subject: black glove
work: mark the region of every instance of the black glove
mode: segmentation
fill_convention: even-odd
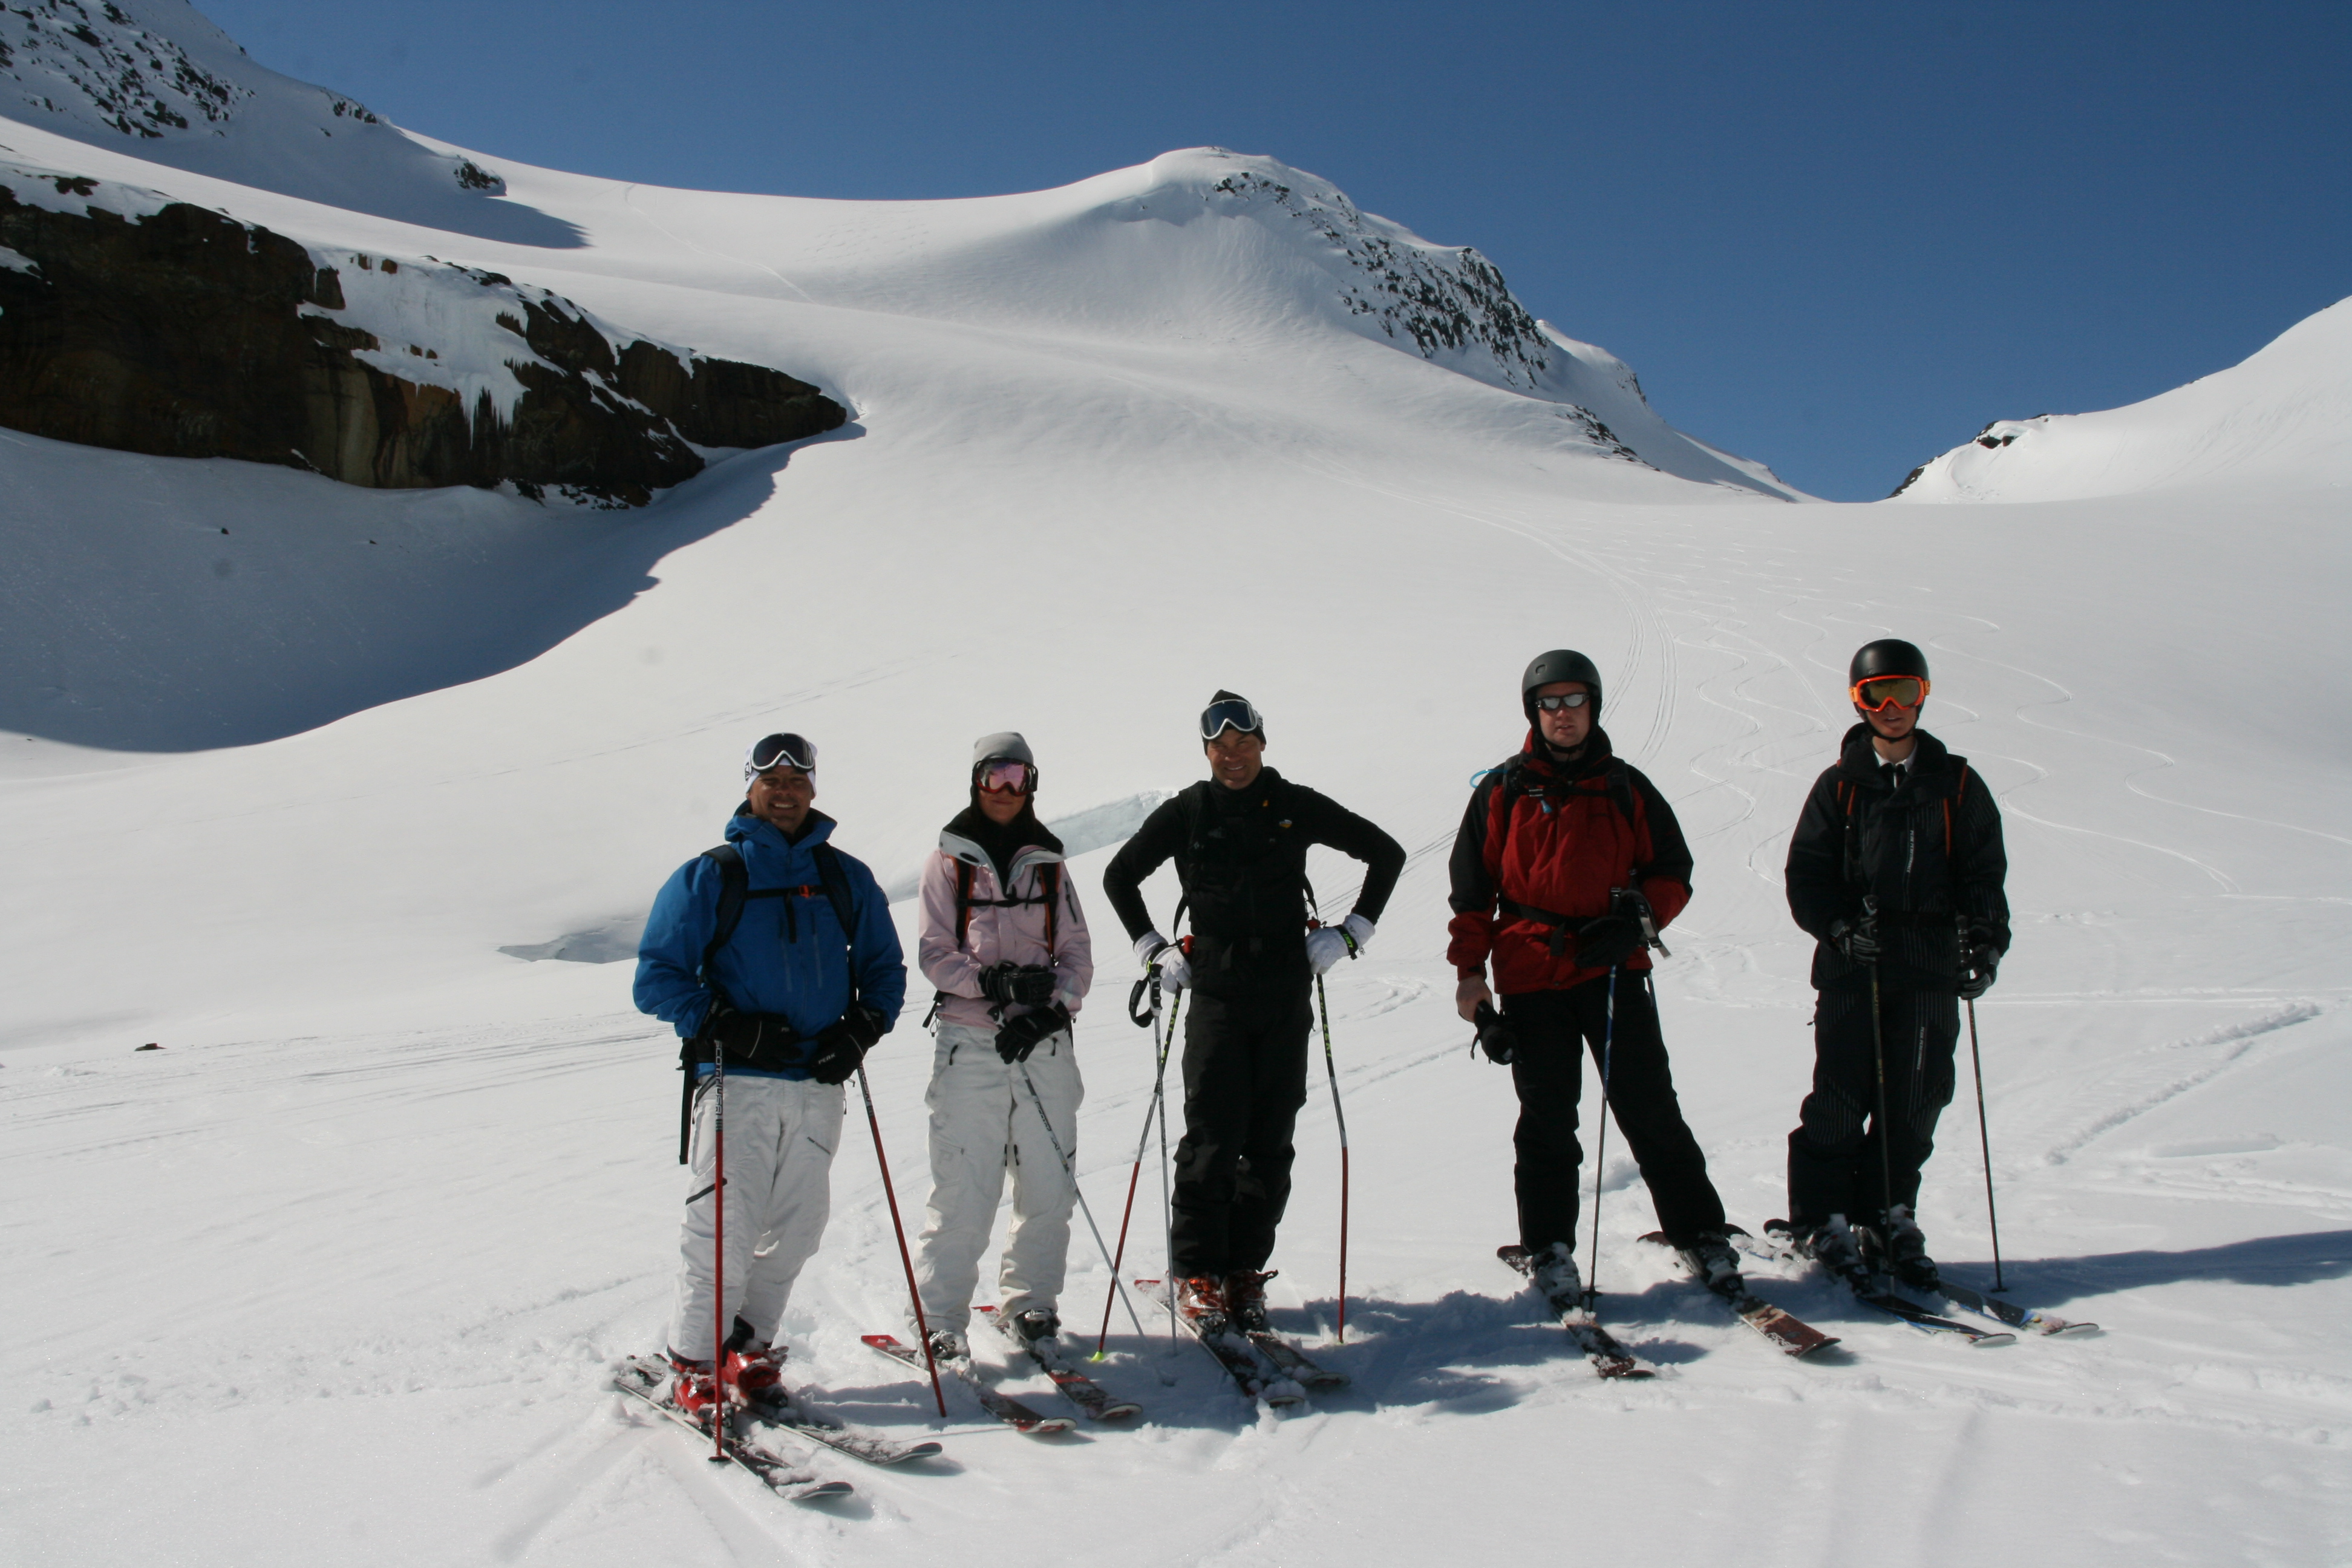
[[[1880,957],[1882,950],[1878,938],[1875,914],[1870,914],[1859,922],[1841,919],[1832,922],[1827,939],[1831,945],[1848,959],[1857,963],[1873,963]]]
[[[1638,919],[1633,915],[1613,913],[1591,919],[1576,931],[1576,961],[1580,968],[1609,969],[1617,967],[1645,946],[1645,940]]]
[[[724,1000],[714,1000],[705,1018],[699,1038],[716,1049],[722,1049],[730,1065],[772,1071],[788,1064],[802,1038],[787,1021],[777,1015],[739,1012]]]
[[[1058,1003],[1018,1016],[1004,1024],[997,1032],[994,1044],[1001,1058],[1008,1065],[1025,1060],[1038,1045],[1070,1025],[1069,1014]]]
[[[1016,965],[1007,961],[982,969],[979,979],[984,996],[995,1004],[1041,1006],[1053,1000],[1057,980],[1053,969],[1043,965]]]
[[[844,1016],[817,1035],[808,1067],[812,1078],[822,1084],[837,1085],[845,1082],[856,1072],[866,1052],[881,1037],[886,1021],[877,1009],[862,1003],[854,1005]]]
[[[1491,1061],[1498,1065],[1509,1065],[1516,1056],[1517,1041],[1514,1030],[1490,1003],[1479,1002],[1474,1010],[1474,1025],[1476,1030],[1476,1042]]]
[[[1984,994],[1994,983],[2000,954],[1991,949],[1969,948],[1963,950],[1958,994],[1961,999],[1972,1002]]]

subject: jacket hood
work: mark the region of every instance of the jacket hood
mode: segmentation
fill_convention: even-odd
[[[1880,762],[1872,742],[1873,731],[1866,721],[1858,721],[1843,735],[1837,771],[1861,787],[1885,789]],[[1944,770],[1949,763],[1949,753],[1942,742],[1922,728],[1913,731],[1916,743],[1910,763],[1916,775],[1922,776]]]

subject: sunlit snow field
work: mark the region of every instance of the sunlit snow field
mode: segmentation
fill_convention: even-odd
[[[653,334],[814,379],[853,410],[836,437],[730,459],[641,515],[565,513],[482,492],[368,493],[284,470],[130,458],[0,432],[0,526],[13,580],[0,756],[2,1171],[0,1560],[28,1563],[1403,1562],[1530,1551],[1615,1563],[2315,1564],[2351,1561],[2352,836],[2344,469],[2241,463],[2168,488],[2005,504],[1830,506],[1659,473],[1595,450],[1548,403],[1351,329],[1295,232],[1195,198],[1223,163],[1202,152],[1002,202],[851,205],[650,190],[501,164],[510,200],[579,226],[584,247],[546,250],[406,226],[153,166],[8,122],[14,153],[218,205],[305,240],[492,267]],[[1287,1417],[1251,1409],[1199,1351],[1115,1323],[1101,1378],[1148,1405],[1139,1426],[1025,1439],[950,1394],[950,1419],[856,1336],[901,1325],[906,1293],[870,1142],[855,1121],[835,1169],[835,1219],[786,1320],[794,1372],[846,1416],[945,1442],[946,1459],[887,1471],[822,1458],[859,1496],[821,1510],[784,1504],[602,1388],[614,1357],[657,1349],[669,1309],[678,1198],[673,1042],[628,1005],[629,963],[524,960],[500,948],[620,952],[664,875],[721,834],[747,740],[778,727],[812,735],[838,845],[903,884],[960,801],[971,739],[1016,727],[1036,746],[1049,820],[1198,777],[1192,715],[1222,685],[1265,710],[1272,764],[1381,822],[1415,855],[1366,957],[1331,977],[1331,1028],[1354,1158],[1347,1343],[1336,1346],[1339,1148],[1320,1067],[1301,1121],[1297,1192],[1276,1260],[1277,1319],[1356,1384]],[[1512,1233],[1507,1076],[1468,1053],[1444,963],[1444,855],[1473,776],[1517,744],[1517,674],[1537,650],[1580,647],[1607,677],[1606,728],[1676,806],[1696,855],[1696,894],[1657,982],[1682,1098],[1737,1220],[1782,1213],[1783,1142],[1810,1075],[1808,943],[1788,921],[1778,873],[1802,792],[1835,752],[1848,653],[1882,634],[1918,640],[1936,665],[1927,723],[1997,790],[2007,822],[2017,943],[1979,1015],[2009,1286],[2103,1336],[1974,1351],[1869,1315],[1822,1283],[1759,1269],[1760,1291],[1846,1342],[1819,1365],[1781,1358],[1635,1239],[1655,1221],[1612,1129],[1600,1220],[1605,1316],[1662,1376],[1602,1384],[1492,1258]],[[1098,889],[1106,846],[1076,861],[1103,966],[1082,1026],[1081,1178],[1097,1217],[1114,1226],[1151,1086],[1150,1037],[1122,1016],[1131,965]],[[1966,1067],[1921,1203],[1951,1273],[1990,1283],[1981,1169]],[[903,1206],[925,1189],[919,1004],[872,1058],[873,1089]],[[1080,1225],[1066,1316],[1098,1326],[1108,1274]],[[1318,858],[1318,888],[1343,905],[1348,864]],[[1157,1236],[1155,1150],[1136,1229]]]

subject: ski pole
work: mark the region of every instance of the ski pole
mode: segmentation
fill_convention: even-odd
[[[1869,964],[1871,982],[1871,1008],[1876,1081],[1876,1129],[1882,1164],[1882,1198],[1879,1227],[1883,1236],[1886,1226],[1885,1215],[1893,1206],[1891,1149],[1879,965],[1874,958]],[[1876,895],[1866,895],[1864,900],[1866,921],[1875,936]]]
[[[2004,1289],[1994,1195],[1994,1182],[1990,1154],[1989,1130],[1974,1003],[1974,998],[1969,998],[1966,1005],[1979,1121],[1980,1146],[1983,1161],[1995,1275],[1995,1290]],[[1965,966],[1969,943],[1968,921],[1964,912],[1958,916]]]
[[[1178,1352],[1178,1301],[1172,1237],[1173,1217],[1164,1092],[1156,1095],[1160,1145],[1162,1161],[1163,1212],[1167,1260],[1162,1285],[1167,1293],[1170,1322],[1171,1354]],[[1177,1022],[1183,996],[1181,990],[1170,1005],[1166,1046],[1161,1059],[1163,1070],[1166,1058],[1174,1054]]]
[[[1333,1100],[1340,1150],[1341,1181],[1339,1243],[1339,1277],[1337,1342],[1344,1344],[1349,1203],[1349,1163],[1348,1138],[1337,1079],[1323,980],[1319,974],[1316,978],[1317,1001],[1320,1018],[1327,1068]]]
[[[1612,965],[1608,973],[1605,998],[1603,1053],[1601,1067],[1601,1102],[1595,1153],[1595,1189],[1589,1223],[1591,1230],[1591,1264],[1583,1294],[1587,1310],[1596,1308],[1599,1295],[1597,1279],[1601,1205],[1607,1131],[1610,1110],[1611,1068],[1613,1052],[1613,1004],[1617,965]]]
[[[1064,1150],[1041,1096],[1024,1063],[1015,1063],[1014,1068],[1037,1110],[1054,1152],[1069,1179],[1079,1208],[1101,1252],[1111,1264],[1113,1291],[1119,1300],[1126,1303],[1132,1322],[1140,1339],[1144,1334],[1139,1317],[1118,1279],[1118,1263],[1106,1245],[1077,1180],[1073,1155]]]
[[[1101,1360],[1106,1352],[1108,1332],[1119,1288],[1121,1268],[1135,1195],[1139,1187],[1140,1164],[1150,1141],[1154,1113],[1163,1090],[1167,1050],[1160,1038],[1159,1008],[1155,1000],[1150,1016],[1154,1030],[1156,1070],[1155,1081],[1135,1153],[1118,1239],[1112,1260],[1112,1292],[1107,1295],[1103,1325],[1093,1359]]]
[[[712,1189],[714,1206],[714,1353],[712,1370],[713,1451],[709,1458],[715,1463],[726,1463],[725,1435],[728,1424],[725,1395],[726,1342],[730,1328],[724,1291],[724,1188],[727,1181],[724,1141],[725,1075],[726,1047],[715,1038],[711,1044],[714,1060],[714,1110],[715,1161]]]
[[[869,1082],[861,1058],[856,1069],[868,1120],[889,1209],[930,1378],[940,1417],[946,1418],[947,1409],[903,1226],[884,1150]]]

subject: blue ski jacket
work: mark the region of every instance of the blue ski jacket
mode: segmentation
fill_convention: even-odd
[[[785,897],[747,899],[732,937],[712,958],[712,982],[738,1011],[779,1015],[803,1037],[802,1060],[812,1053],[816,1034],[843,1017],[854,998],[849,951],[812,850],[830,837],[835,820],[812,810],[797,843],[750,812],[747,803],[727,824],[726,837],[742,855],[750,889],[790,889]],[[639,1009],[671,1024],[682,1040],[698,1035],[714,995],[700,973],[705,950],[715,932],[723,874],[718,863],[699,855],[673,872],[658,894],[641,939],[633,996]],[[883,1014],[887,1034],[903,1008],[907,983],[901,946],[885,899],[865,863],[835,851],[849,888],[856,931],[855,997]],[[809,1076],[804,1064],[752,1075],[803,1080]]]

